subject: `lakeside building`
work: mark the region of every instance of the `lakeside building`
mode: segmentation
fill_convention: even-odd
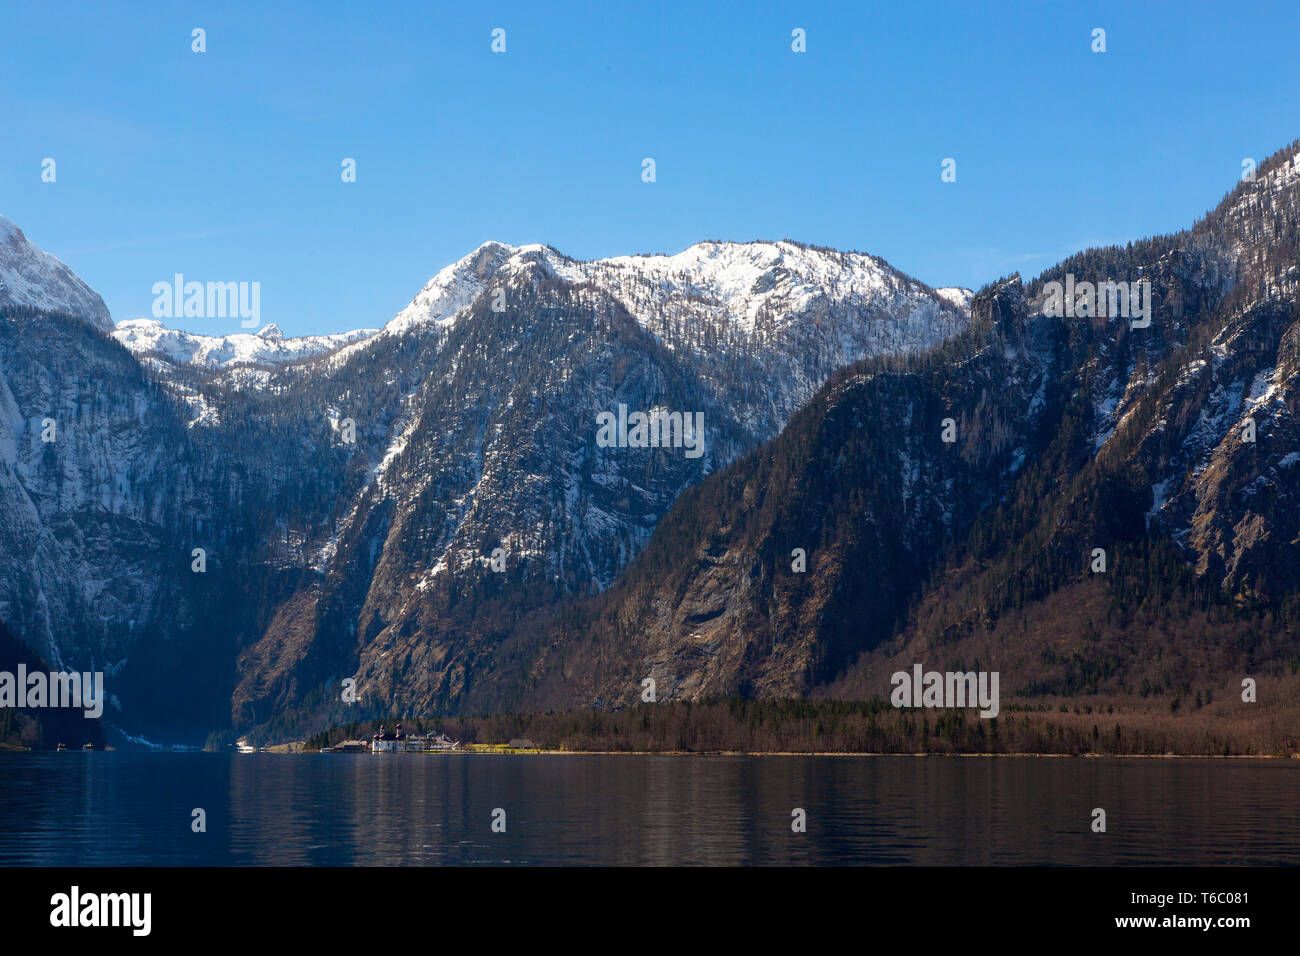
[[[402,731],[400,722],[394,731],[390,731],[382,724],[377,732],[371,738],[371,753],[394,752],[407,752],[416,748],[412,746],[416,738],[410,737]]]
[[[353,740],[346,740],[338,744],[331,748],[324,748],[324,750],[332,752],[368,752],[371,748],[369,742],[365,740],[355,739]]]
[[[370,745],[371,753],[445,751],[458,749],[460,745],[441,734],[431,733],[424,737],[417,735],[404,733],[399,723],[394,731],[389,731],[382,723],[378,732],[373,735]]]

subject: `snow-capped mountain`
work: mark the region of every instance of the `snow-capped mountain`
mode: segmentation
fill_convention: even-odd
[[[268,365],[285,364],[334,351],[348,344],[364,340],[374,334],[377,329],[362,329],[339,334],[287,337],[273,323],[256,333],[239,333],[223,336],[211,336],[168,329],[159,320],[142,318],[119,322],[112,333],[114,338],[134,353],[161,359],[176,365],[214,369],[222,369],[238,365]]]
[[[24,306],[59,312],[76,317],[103,331],[110,331],[113,327],[109,312],[99,295],[62,262],[29,242],[20,228],[5,217],[0,216],[0,308]]]
[[[866,254],[825,249],[789,241],[701,242],[675,255],[633,255],[586,261],[573,260],[548,246],[534,244],[517,247],[491,241],[438,273],[384,329],[385,334],[399,333],[423,324],[447,325],[479,297],[497,275],[532,269],[546,276],[574,284],[590,283],[612,295],[650,331],[689,318],[724,322],[733,332],[754,335],[821,318],[823,308],[886,308],[897,326],[889,330],[892,351],[924,347],[935,340],[934,323],[946,318],[928,307],[935,299],[968,311],[972,291],[963,289],[933,290],[900,274],[881,259]],[[845,353],[855,353],[855,343],[845,342]],[[878,339],[882,329],[872,329]],[[954,331],[950,324],[941,333]]]
[[[1293,149],[1272,159],[1189,231],[1072,257],[1028,285],[1014,277],[981,291],[928,288],[873,257],[783,242],[701,243],[679,253],[577,261],[548,246],[488,243],[441,271],[379,332],[294,340],[269,327],[256,336],[198,337],[148,321],[69,329],[66,318],[8,305],[0,329],[0,555],[0,616],[50,661],[107,666],[130,720],[248,727],[336,706],[341,679],[352,677],[370,713],[618,704],[650,674],[666,697],[721,693],[802,694],[866,679],[892,640],[921,660],[950,644],[982,659],[998,615],[1075,587],[1083,556],[1104,542],[1118,583],[1141,561],[1158,562],[1143,580],[1179,579],[1172,552],[1202,588],[1282,609],[1300,587],[1300,433],[1295,426],[1300,284],[1300,163]],[[1131,328],[1121,317],[1071,323],[1045,313],[1045,283],[1066,277],[1148,279],[1155,304],[1150,328]],[[653,410],[703,416],[701,453],[598,440],[600,415]],[[204,672],[204,693],[159,693],[169,674]],[[792,548],[806,549],[810,575],[784,575]],[[948,416],[962,437],[952,445],[938,437]],[[58,441],[41,440],[49,420],[58,423]]]
[[[201,336],[142,319],[61,335],[59,315],[22,311],[6,315],[0,340],[6,521],[0,523],[0,552],[21,556],[0,570],[0,614],[50,661],[101,662],[112,668],[126,713],[211,720],[214,699],[244,723],[258,723],[345,675],[363,672],[401,694],[405,678],[384,669],[413,652],[432,662],[420,696],[454,699],[502,607],[533,608],[608,585],[639,550],[677,494],[776,432],[825,377],[853,358],[924,349],[967,323],[963,309],[876,259],[783,243],[703,243],[680,254],[577,262],[548,247],[489,243],[438,273],[381,332],[286,339],[273,327],[255,335]],[[705,416],[700,454],[598,445],[596,416],[623,407]],[[202,661],[213,677],[205,694],[159,698],[151,683]],[[58,421],[58,440],[40,440],[45,419]],[[204,552],[205,570],[192,570],[196,547]],[[497,547],[507,570],[491,571]]]
[[[278,331],[208,340],[142,322],[108,330],[33,311],[31,297],[0,312],[0,556],[0,615],[50,662],[104,662],[131,720],[249,727],[337,707],[340,681],[354,677],[367,712],[430,713],[532,706],[617,705],[650,674],[668,696],[813,693],[868,672],[889,640],[921,659],[959,645],[969,660],[989,655],[998,616],[1077,586],[1084,555],[1103,545],[1113,557],[1114,607],[1152,581],[1184,581],[1285,618],[1300,584],[1300,442],[1293,385],[1300,365],[1300,163],[1292,146],[1189,231],[1075,255],[1027,285],[1016,276],[981,291],[929,288],[872,257],[783,242],[700,243],[680,253],[577,261],[547,246],[488,243],[441,271],[380,332],[292,345]],[[1155,305],[1150,327],[1133,328],[1121,317],[1069,322],[1045,312],[1045,283],[1067,276],[1150,280]],[[702,416],[700,453],[600,439],[601,417],[653,411]],[[792,549],[805,548],[810,575],[785,575]],[[203,690],[158,688],[202,672]],[[1092,617],[1064,614],[1064,626],[1092,628]],[[951,417],[960,439],[943,441],[939,425]]]
[[[1165,698],[1170,709],[1237,691],[1241,674],[1293,675],[1300,638],[1300,252],[1300,140],[1259,166],[1256,180],[1239,184],[1218,207],[1187,231],[1074,255],[1026,285],[1017,275],[980,290],[969,329],[920,361],[853,365],[821,390],[774,441],[678,498],[636,563],[610,590],[516,636],[485,668],[494,683],[470,709],[510,689],[520,710],[631,704],[646,676],[656,679],[658,699],[731,695],[885,697],[892,673],[920,661],[939,670],[981,667],[1001,673],[1004,710],[1015,697],[1110,695]],[[1112,312],[1065,316],[1047,307],[1047,283],[1108,281],[1150,282],[1149,325]],[[793,547],[806,549],[806,573],[789,572]],[[943,423],[952,422],[953,443],[941,442]]]
[[[419,325],[447,323],[479,297],[492,279],[517,250],[507,244],[489,241],[470,254],[440,270],[414,298],[410,304],[393,318],[383,329],[385,335],[399,334]]]
[[[301,559],[317,573],[276,612],[260,641],[242,655],[235,704],[238,721],[289,705],[309,688],[339,678],[340,653],[377,698],[413,692],[430,707],[456,698],[503,612],[512,616],[563,597],[605,588],[643,547],[658,520],[681,491],[776,433],[827,376],[854,358],[920,351],[965,326],[966,313],[877,259],[784,243],[702,243],[675,257],[639,256],[582,263],[543,246],[486,245],[437,275],[396,319],[371,340],[346,347],[325,360],[316,382],[354,382],[360,367],[399,369],[410,376],[396,415],[375,432],[365,488],[332,522],[333,534],[304,546]],[[662,449],[604,448],[596,443],[596,416],[622,407],[704,415],[703,452],[697,459]],[[351,399],[330,406],[330,416],[364,423],[371,417]],[[391,667],[412,657],[423,661],[418,689]]]
[[[966,312],[970,311],[975,292],[973,290],[957,287],[936,288],[935,293],[945,300]]]
[[[1007,283],[976,298],[975,326],[921,362],[859,362],[822,389],[776,439],[679,497],[658,526],[643,555],[608,592],[579,605],[568,615],[538,624],[525,646],[510,648],[513,660],[528,662],[522,674],[504,662],[493,668],[493,694],[516,688],[524,711],[560,706],[627,707],[648,676],[661,700],[721,695],[799,696],[837,676],[859,653],[891,635],[901,612],[930,574],[936,556],[962,537],[979,515],[997,502],[1023,466],[1032,435],[1052,410],[1042,398],[1061,372],[1056,329],[1043,319],[1023,323],[1016,311],[1024,302],[1017,283]],[[944,443],[942,422],[951,415],[959,442]],[[791,569],[796,548],[807,565]]]
[[[526,273],[537,278],[600,288],[671,348],[686,326],[698,326],[700,334],[738,342],[742,349],[765,343],[771,360],[783,362],[783,345],[817,355],[812,371],[786,365],[793,377],[784,391],[794,402],[777,398],[773,412],[783,420],[832,369],[867,355],[917,352],[960,329],[973,293],[964,289],[933,290],[897,272],[881,259],[861,253],[847,253],[790,242],[704,242],[673,256],[640,255],[581,262],[541,244],[515,246],[491,240],[438,272],[377,334],[380,339],[399,337],[416,329],[445,335],[494,282]],[[333,335],[274,339],[262,333],[215,337],[169,329],[157,320],[135,319],[119,323],[114,336],[133,352],[176,365],[219,370],[242,366],[270,366],[330,353],[329,362],[337,367],[359,351],[377,330],[365,329]],[[245,375],[226,379],[231,384],[263,384],[265,377]]]

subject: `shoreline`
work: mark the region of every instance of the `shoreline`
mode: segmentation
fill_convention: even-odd
[[[485,748],[472,750],[420,751],[383,754],[364,751],[337,752],[325,755],[408,756],[617,756],[634,757],[662,756],[671,757],[793,757],[846,758],[1028,758],[1053,759],[1142,759],[1157,760],[1190,759],[1239,760],[1300,760],[1300,754],[1208,754],[1188,753],[1146,754],[998,752],[947,753],[929,752],[902,753],[894,752],[788,751],[679,751],[577,750],[512,750],[500,748]],[[193,748],[184,750],[105,747],[92,753],[204,753],[220,755],[216,752]],[[283,744],[255,752],[283,756],[322,756],[320,750],[286,749]],[[0,754],[45,753],[61,752],[47,748],[0,746]],[[252,756],[231,751],[227,756]],[[70,750],[65,753],[85,753],[79,749]]]
[[[805,751],[648,751],[568,750],[517,750],[486,749],[476,750],[414,752],[414,755],[435,756],[450,755],[545,756],[623,756],[634,757],[657,756],[691,757],[712,756],[756,757],[828,757],[851,758],[881,757],[890,758],[1023,758],[1071,759],[1160,759],[1279,760],[1300,759],[1300,754],[1282,755],[1165,754],[1047,753],[1018,752],[1010,753],[983,752],[979,753],[950,753],[920,752],[916,753]],[[291,755],[319,755],[322,751],[294,750]],[[288,751],[268,751],[273,752],[289,755]],[[401,757],[407,754],[392,754]]]

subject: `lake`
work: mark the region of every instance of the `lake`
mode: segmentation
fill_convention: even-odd
[[[1300,760],[730,756],[393,754],[252,755],[75,751],[0,754],[0,865],[420,865],[461,864],[751,865],[1298,864],[1300,854]],[[1105,809],[1107,833],[1091,833],[1092,809]],[[806,833],[791,832],[792,810],[806,811]],[[192,832],[193,809],[206,812],[206,833]],[[504,810],[505,833],[492,831],[495,809]]]

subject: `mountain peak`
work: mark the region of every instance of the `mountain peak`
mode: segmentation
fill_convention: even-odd
[[[20,228],[5,216],[0,215],[0,242],[25,241],[25,237]]]
[[[514,246],[489,240],[467,255],[442,269],[428,282],[407,307],[397,314],[385,327],[385,332],[394,333],[427,323],[446,324],[462,309],[468,306],[481,294],[492,277],[517,251]]]
[[[385,333],[399,333],[423,324],[451,325],[462,310],[471,305],[501,271],[540,266],[544,275],[579,284],[592,282],[620,300],[644,322],[653,322],[656,308],[675,296],[703,300],[738,330],[752,331],[762,315],[796,316],[830,302],[847,306],[897,304],[914,295],[933,296],[955,310],[968,313],[972,292],[964,289],[933,290],[893,268],[884,260],[863,252],[838,250],[784,239],[747,241],[707,240],[692,244],[676,254],[643,253],[588,260],[570,258],[549,246],[536,243],[516,246],[491,240],[437,273],[406,308],[385,326]]]
[[[336,334],[293,337],[285,337],[277,325],[269,324],[257,333],[238,333],[222,336],[203,335],[168,328],[155,318],[140,318],[119,322],[112,336],[135,355],[160,358],[174,365],[221,369],[242,365],[274,366],[333,351],[364,340],[375,334],[375,329],[362,329]]]
[[[0,308],[7,306],[24,306],[71,315],[105,332],[112,332],[114,327],[108,310],[100,296],[60,260],[31,243],[18,226],[0,214]]]

